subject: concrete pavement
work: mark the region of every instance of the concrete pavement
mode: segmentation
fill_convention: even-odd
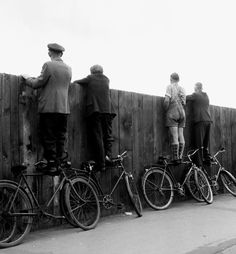
[[[227,193],[222,195],[214,196],[214,203],[210,205],[203,203],[198,203],[193,200],[181,201],[172,203],[169,209],[162,211],[155,211],[151,209],[145,209],[142,217],[137,219],[134,213],[131,215],[121,214],[102,218],[97,226],[94,230],[86,231],[66,225],[58,228],[33,232],[28,235],[23,244],[12,248],[4,249],[0,249],[0,254],[72,254],[76,253],[81,254],[137,254],[141,253],[150,254],[216,254],[236,254],[236,198]]]

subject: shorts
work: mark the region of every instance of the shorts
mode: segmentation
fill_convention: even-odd
[[[186,118],[184,109],[183,109],[176,107],[177,108],[168,109],[167,113],[166,114],[166,127],[173,127],[184,128],[186,124]]]

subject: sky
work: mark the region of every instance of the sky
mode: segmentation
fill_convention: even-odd
[[[72,81],[88,76],[91,65],[98,64],[103,66],[105,75],[110,78],[110,88],[160,96],[164,96],[172,72],[177,72],[180,77],[180,83],[188,94],[192,93],[195,82],[202,82],[204,91],[208,93],[211,104],[228,107],[236,108],[235,84],[236,34],[235,36],[236,17],[235,13],[236,7],[236,0],[85,0],[1,0],[0,17],[0,29],[1,33],[0,46],[1,50],[0,65],[0,73],[5,73],[17,75],[26,74],[36,77],[40,74],[43,63],[50,60],[47,53],[47,44],[57,42],[66,48],[62,60],[72,67]]]

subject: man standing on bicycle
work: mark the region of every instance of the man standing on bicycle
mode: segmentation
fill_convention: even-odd
[[[169,130],[171,138],[171,142],[172,161],[176,163],[180,163],[182,159],[185,145],[185,141],[183,132],[185,125],[186,120],[185,111],[184,107],[186,102],[186,98],[184,89],[179,84],[179,75],[176,73],[172,73],[170,77],[170,83],[167,87],[165,96],[164,101],[164,108],[166,112],[166,126]]]
[[[67,129],[67,117],[70,112],[69,108],[68,91],[71,81],[72,72],[70,67],[63,62],[61,58],[65,49],[61,46],[55,43],[48,44],[48,54],[51,60],[43,64],[40,76],[36,78],[30,78],[24,75],[26,85],[38,90],[38,109],[40,116],[40,129],[44,151],[44,157],[48,162],[48,167],[51,171],[55,171],[57,164],[62,157],[65,151],[64,147]]]
[[[203,91],[202,83],[198,82],[196,82],[194,90],[195,90],[193,94],[186,97],[187,102],[191,102],[191,110],[193,121],[194,144],[195,148],[200,148],[200,152],[199,150],[196,160],[196,164],[201,167],[203,162],[204,161],[209,164],[210,162],[209,144],[210,142],[210,131],[212,120],[210,115],[209,104],[209,99],[207,93],[203,92],[202,89]]]
[[[112,144],[113,140],[112,135],[112,120],[116,115],[113,110],[110,97],[109,80],[103,73],[103,68],[99,65],[95,65],[90,68],[91,74],[84,78],[79,80],[73,81],[83,86],[86,90],[86,114],[88,131],[89,143],[89,147],[91,148],[93,157],[97,164],[97,170],[104,171],[105,167],[106,161],[110,161]]]

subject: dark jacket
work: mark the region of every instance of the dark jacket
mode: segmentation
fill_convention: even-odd
[[[76,80],[75,83],[77,83],[81,85],[86,87],[86,115],[89,116],[94,113],[96,112],[101,113],[113,114],[115,117],[116,113],[115,115],[111,102],[110,97],[109,83],[109,79],[104,75],[99,73],[100,74],[93,74],[89,75],[85,78],[80,80]]]
[[[209,100],[208,96],[205,92],[202,92],[198,93],[193,93],[192,95],[188,95],[186,98],[187,102],[191,102],[192,106],[192,112],[193,122],[196,123],[204,121],[205,122],[212,122],[209,109]]]
[[[30,78],[26,81],[31,87],[35,89],[39,89],[38,98],[38,109],[39,113],[59,113],[68,114],[70,113],[68,97],[68,91],[71,81],[72,72],[70,67],[63,62],[61,58],[57,58],[52,61],[48,61],[43,65],[40,76],[36,78]]]

